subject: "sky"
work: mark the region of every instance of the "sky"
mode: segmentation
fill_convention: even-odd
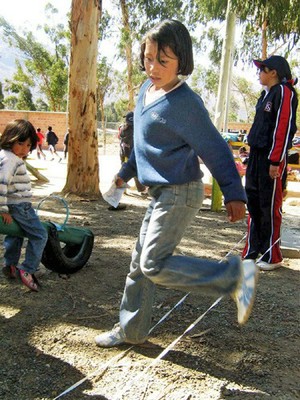
[[[26,29],[33,32],[38,40],[47,44],[47,39],[41,30],[36,30],[36,25],[43,25],[47,22],[45,12],[45,7],[47,3],[51,3],[58,10],[58,14],[54,14],[56,19],[53,23],[62,23],[66,24],[66,15],[70,11],[72,0],[0,0],[0,15],[4,17],[10,24],[14,26],[20,34],[26,27]],[[10,64],[11,60],[5,60],[9,57],[14,59],[14,49],[11,48],[0,39],[0,79],[8,73],[7,68],[7,64]],[[110,59],[113,57],[112,50],[115,46],[110,43],[101,43],[101,53]],[[251,79],[256,81],[255,71],[253,68],[249,68],[249,74]],[[106,8],[111,6],[110,2],[107,2]]]
[[[39,42],[44,43],[46,47],[51,46],[51,44],[48,40],[47,36],[43,33],[43,30],[38,30],[35,28],[39,25],[43,26],[45,23],[52,24],[63,23],[65,26],[67,22],[67,13],[70,11],[72,0],[0,0],[0,16],[4,17],[16,30],[20,35],[25,30],[31,31]],[[0,38],[0,82],[4,82],[7,79],[11,79],[15,71],[15,58],[22,59],[22,55],[18,50],[11,47]],[[114,58],[115,53],[111,50],[116,46],[109,43],[102,42],[100,46],[101,48],[101,55],[108,57],[109,61],[114,62],[114,68],[123,69],[124,65],[118,60]],[[58,11],[58,14],[55,14],[55,21],[47,21],[45,13],[45,7],[47,3],[51,3]],[[111,6],[110,2],[107,2],[106,8]]]
[[[4,17],[10,25],[14,27],[18,33],[22,34],[24,30],[32,31],[37,40],[43,43],[47,46],[52,46],[48,38],[44,33],[42,29],[38,30],[36,27],[39,25],[43,26],[46,22],[51,25],[51,21],[47,21],[45,13],[45,7],[47,3],[51,3],[59,12],[55,14],[55,21],[52,22],[55,25],[59,23],[67,24],[67,13],[70,12],[72,0],[0,0],[0,16]],[[0,36],[0,82],[7,78],[10,80],[15,70],[14,63],[15,58],[22,59],[22,55],[17,50],[10,47],[6,42],[2,41]],[[102,42],[101,47],[101,54],[107,56],[112,62],[113,56],[111,43]]]
[[[21,34],[25,29],[32,32],[39,41],[46,43],[46,36],[42,30],[38,30],[35,28],[39,25],[43,25],[47,22],[45,12],[45,5],[50,2],[58,11],[55,23],[66,23],[66,15],[70,10],[71,4],[71,0],[0,0],[0,15]],[[15,71],[15,58],[22,59],[22,55],[15,49],[11,47],[4,41],[0,39],[0,81],[3,82],[5,78],[11,79],[12,76]]]
[[[70,10],[71,4],[71,0],[0,0],[0,15],[2,16],[11,24],[16,28],[22,28],[27,27],[29,30],[34,31],[34,26],[39,24],[43,25],[46,22],[45,9],[46,4],[50,2],[58,11],[57,18],[57,22],[66,22],[66,15]]]
[[[0,0],[0,15],[4,17],[9,23],[15,27],[18,33],[22,33],[24,29],[32,31],[38,40],[46,44],[47,44],[47,38],[41,30],[35,30],[37,25],[43,25],[47,22],[51,25],[46,19],[45,10],[46,3],[50,3],[58,10],[58,14],[55,14],[56,20],[52,23],[62,23],[66,24],[66,15],[70,11],[72,0]],[[112,50],[115,46],[110,43],[101,43],[101,51],[103,55],[107,56],[110,61],[113,57]],[[0,42],[0,68],[2,68],[2,73],[5,72],[5,65],[3,65],[3,58],[9,55],[5,54],[8,49],[7,44],[3,50],[4,43]],[[107,2],[106,8],[110,8],[111,4]],[[9,54],[13,53],[13,49],[9,48]]]

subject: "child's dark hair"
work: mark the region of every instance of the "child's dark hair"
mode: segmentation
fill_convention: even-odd
[[[158,47],[158,58],[160,52],[169,47],[178,58],[178,74],[186,76],[191,74],[194,68],[192,41],[189,33],[187,29],[180,21],[174,20],[164,20],[149,31],[146,35],[141,45],[140,60],[140,67],[142,71],[145,71],[144,60],[144,55],[146,44],[146,40],[148,39],[157,43]]]
[[[1,136],[0,141],[0,145],[1,149],[10,150],[15,142],[23,142],[30,138],[31,145],[30,152],[36,148],[37,140],[38,139],[36,133],[34,126],[28,121],[23,119],[16,119],[16,120],[9,122],[5,128]]]

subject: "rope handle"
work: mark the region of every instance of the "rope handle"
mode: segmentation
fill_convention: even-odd
[[[58,231],[63,231],[66,225],[69,218],[69,213],[70,215],[68,203],[67,204],[66,200],[61,197],[54,195],[50,195],[46,197],[39,202],[36,208],[37,215],[40,208],[40,207],[46,200],[55,198],[62,202],[66,210],[66,216],[64,221],[62,225],[52,222],[55,226]]]

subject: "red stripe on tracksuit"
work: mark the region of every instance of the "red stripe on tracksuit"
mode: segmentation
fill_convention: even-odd
[[[282,161],[286,154],[289,135],[291,125],[292,109],[292,100],[294,95],[292,91],[284,85],[280,85],[281,93],[281,102],[277,112],[276,125],[273,134],[273,141],[272,145],[271,150],[268,157],[271,162],[277,162]]]

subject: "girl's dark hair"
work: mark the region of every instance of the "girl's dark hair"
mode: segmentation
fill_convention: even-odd
[[[148,39],[157,43],[158,47],[158,57],[161,50],[164,52],[165,47],[169,47],[178,58],[178,74],[185,75],[190,75],[194,68],[192,41],[189,33],[186,27],[180,22],[176,20],[164,20],[149,31],[144,38],[141,45],[140,60],[140,67],[142,71],[145,71],[144,60],[144,55],[146,44],[146,40]]]
[[[16,119],[16,120],[9,122],[5,128],[1,136],[0,141],[0,147],[6,150],[10,150],[15,142],[23,142],[30,138],[31,145],[30,152],[36,148],[37,141],[37,137],[36,132],[34,127],[29,121],[21,119]]]

